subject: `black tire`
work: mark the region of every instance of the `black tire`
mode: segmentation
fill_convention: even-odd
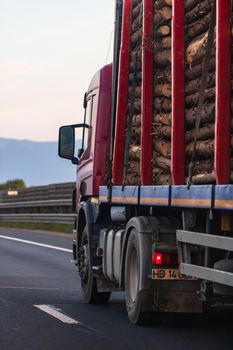
[[[137,233],[135,229],[133,229],[130,234],[127,246],[126,256],[125,263],[125,290],[126,306],[129,319],[131,323],[136,324],[143,324],[148,322],[149,318],[147,313],[142,311],[143,299],[143,292],[139,291],[140,266],[139,247],[139,243]]]
[[[83,297],[86,303],[91,304],[107,304],[109,300],[111,293],[109,292],[98,292],[97,289],[96,278],[93,276],[91,267],[90,262],[90,257],[88,241],[87,228],[85,227],[83,231],[82,240],[81,245],[79,250],[81,257],[81,262],[82,266],[79,267],[80,271],[81,282],[81,286]]]

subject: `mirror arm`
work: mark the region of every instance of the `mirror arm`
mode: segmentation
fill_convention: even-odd
[[[75,157],[74,156],[71,160],[72,164],[78,165],[80,161],[79,158]]]
[[[84,147],[84,143],[85,131],[85,127],[83,127],[82,140],[82,150]],[[84,126],[86,123],[86,118],[87,110],[87,106],[85,107],[84,120]]]
[[[83,104],[83,108],[86,109],[87,105],[87,93],[85,93],[84,96]]]

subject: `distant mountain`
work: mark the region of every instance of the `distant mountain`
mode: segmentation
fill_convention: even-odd
[[[58,157],[58,142],[38,142],[26,140],[20,140],[0,138],[0,183],[6,182],[8,180],[19,178],[23,179],[25,182],[27,187],[32,186],[75,181],[76,177],[76,166],[71,163],[70,161],[62,159]]]

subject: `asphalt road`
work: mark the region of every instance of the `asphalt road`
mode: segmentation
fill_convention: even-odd
[[[75,267],[69,262],[72,258],[71,250],[72,238],[66,235],[5,229],[0,229],[0,350],[42,350],[53,349],[57,350],[126,349],[132,349],[195,350],[218,350],[233,349],[233,308],[214,308],[205,315],[185,315],[166,320],[160,323],[145,327],[134,326],[129,323],[125,309],[123,293],[113,293],[108,306],[91,306],[83,303],[78,276]],[[32,242],[43,245],[34,245]]]

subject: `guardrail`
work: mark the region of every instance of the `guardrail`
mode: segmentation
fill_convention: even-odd
[[[72,193],[76,183],[65,183],[63,184],[58,184],[43,186],[32,187],[19,190],[17,196],[9,196],[7,191],[0,191],[0,221],[23,222],[53,223],[73,224],[75,219],[75,215],[72,211]]]
[[[75,182],[69,182],[67,183],[53,184],[46,186],[38,186],[21,189],[17,190],[18,194],[14,196],[9,196],[7,191],[0,191],[0,203],[6,203],[30,201],[37,201],[41,200],[43,201],[61,199],[68,199],[72,198],[72,192],[75,186]]]
[[[52,214],[48,213],[50,214],[0,214],[0,221],[15,222],[22,222],[51,223],[72,224],[74,223],[75,218],[75,214]]]
[[[0,203],[0,211],[1,209],[16,208],[21,208],[46,207],[60,207],[58,206],[67,207],[71,207],[72,205],[72,200],[70,199],[66,199],[62,200],[52,200],[40,201],[42,200],[36,201],[21,202],[9,203]]]

